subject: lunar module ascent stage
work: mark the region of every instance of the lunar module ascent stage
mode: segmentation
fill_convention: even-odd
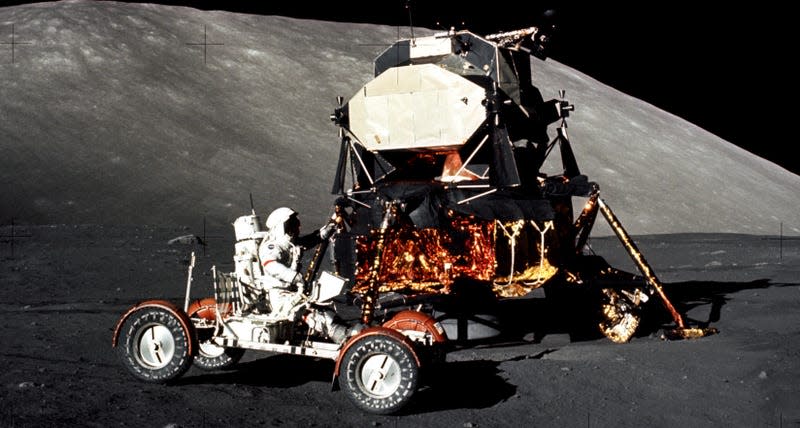
[[[665,294],[662,285],[613,212],[600,197],[598,186],[581,173],[568,138],[566,120],[574,107],[562,97],[545,102],[531,78],[531,56],[545,59],[548,36],[536,27],[481,37],[469,31],[453,31],[398,41],[378,56],[373,64],[375,77],[345,103],[342,97],[330,120],[340,127],[341,148],[332,192],[341,196],[335,206],[342,226],[333,241],[335,273],[352,280],[352,291],[361,296],[363,321],[368,322],[381,294],[389,292],[417,295],[458,293],[469,287],[488,287],[499,298],[522,296],[541,286],[551,295],[561,295],[560,291],[599,286],[599,329],[614,342],[627,342],[639,326],[639,306],[656,294],[678,325],[668,333],[672,337],[700,337],[714,332],[710,329],[689,328]],[[583,253],[599,210],[643,274],[637,277],[617,270]],[[549,156],[558,147],[563,173],[551,176],[539,172]],[[574,216],[572,197],[587,198],[583,210]],[[556,124],[556,137],[550,141],[547,131],[550,124]]]

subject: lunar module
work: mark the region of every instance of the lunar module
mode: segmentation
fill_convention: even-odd
[[[396,42],[377,57],[374,63],[375,77],[345,103],[342,98],[330,119],[340,127],[341,149],[332,191],[340,196],[336,211],[342,214],[346,228],[334,238],[334,264],[338,275],[352,279],[352,291],[361,295],[365,323],[382,294],[391,292],[415,295],[460,293],[472,287],[490,288],[497,298],[521,297],[542,286],[554,296],[562,290],[599,287],[599,328],[614,342],[627,342],[639,326],[639,306],[656,294],[678,325],[672,336],[689,337],[705,335],[711,330],[689,329],[668,299],[659,280],[607,204],[600,197],[599,186],[581,173],[568,138],[566,120],[574,107],[563,97],[546,101],[531,80],[531,56],[545,59],[548,35],[536,27],[481,37],[469,31],[450,31]],[[643,274],[636,277],[598,262],[583,254],[599,210]],[[562,173],[549,176],[539,171],[555,149],[561,161]],[[585,207],[575,216],[572,204],[575,197],[585,198]],[[547,131],[550,124],[556,124],[555,139],[550,139]]]

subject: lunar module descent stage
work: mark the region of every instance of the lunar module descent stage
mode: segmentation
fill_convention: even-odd
[[[565,290],[598,287],[599,328],[614,342],[627,342],[639,327],[639,306],[656,295],[674,319],[677,328],[667,331],[669,338],[692,338],[714,333],[714,329],[688,328],[679,312],[673,307],[656,275],[608,205],[600,197],[599,186],[581,173],[568,138],[566,120],[574,107],[563,97],[546,101],[532,82],[530,56],[546,59],[547,34],[535,27],[481,37],[469,31],[454,31],[397,41],[374,60],[374,78],[345,103],[342,97],[330,120],[340,127],[341,148],[332,193],[340,195],[335,208],[341,228],[333,239],[333,264],[337,275],[351,279],[351,291],[361,296],[363,322],[369,322],[382,294],[397,293],[409,296],[444,295],[462,292],[470,287],[487,287],[499,298],[521,297],[542,286],[551,297]],[[623,273],[583,253],[599,210],[643,275]],[[557,147],[564,172],[551,176],[541,173],[542,166]],[[583,210],[575,216],[572,205],[573,196],[587,198]],[[556,123],[556,137],[550,141],[547,126]]]

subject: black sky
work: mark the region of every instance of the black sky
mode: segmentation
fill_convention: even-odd
[[[419,27],[468,29],[481,34],[540,25],[544,10],[555,10],[558,31],[553,39],[551,57],[622,91],[681,117],[757,155],[770,160],[800,175],[800,162],[794,153],[798,144],[791,130],[794,122],[792,104],[795,69],[787,63],[797,48],[790,49],[791,8],[768,2],[726,2],[721,6],[694,1],[644,2],[530,2],[521,10],[518,2],[431,0],[398,0],[321,2],[199,1],[166,1],[156,3],[186,5],[202,9],[278,15],[346,22],[360,22],[402,26],[405,36],[410,23]]]

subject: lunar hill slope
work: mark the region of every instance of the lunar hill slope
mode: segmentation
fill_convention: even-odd
[[[385,26],[290,19],[146,4],[74,1],[32,4],[0,8],[0,166],[0,221],[33,224],[132,224],[195,225],[203,221],[224,227],[250,210],[249,193],[260,213],[286,204],[302,212],[306,223],[321,223],[330,212],[334,197],[329,193],[338,153],[337,128],[328,120],[338,94],[348,99],[372,77],[372,59],[408,30]],[[620,92],[556,61],[533,61],[534,82],[546,99],[556,98],[561,88],[576,107],[568,122],[571,140],[582,172],[600,185],[602,195],[632,234],[687,233],[693,232],[800,235],[800,177],[677,117]],[[431,34],[430,30],[416,29],[416,36]]]

